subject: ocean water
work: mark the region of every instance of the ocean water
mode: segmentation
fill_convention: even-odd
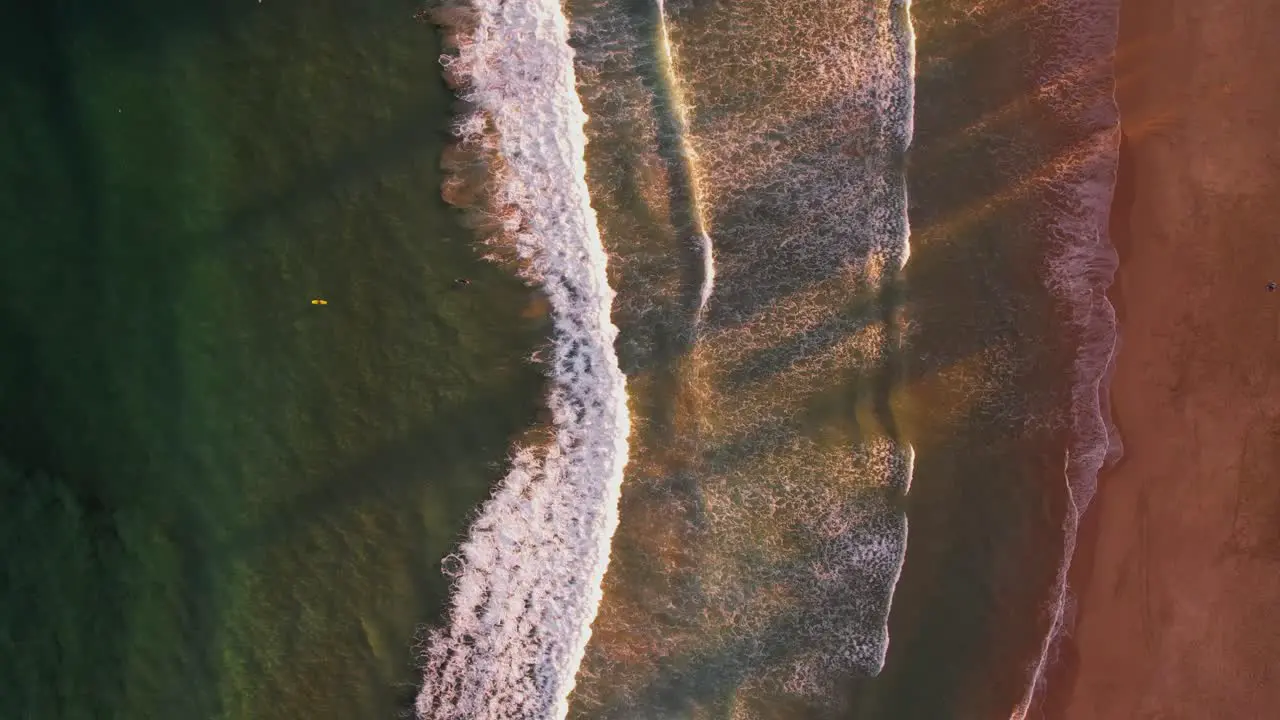
[[[1065,573],[1098,470],[1121,451],[1104,402],[1117,331],[1105,292],[1116,264],[1106,234],[1118,139],[1110,63],[1115,37],[1115,0],[478,0],[166,5],[139,0],[110,12],[92,3],[32,4],[6,22],[0,318],[0,471],[6,502],[0,641],[20,662],[1,672],[0,700],[15,717],[416,717],[424,720],[804,718],[1018,720],[1037,715],[1072,608]]]
[[[439,73],[439,35],[405,3],[288,2],[238,3],[83,2],[7,4],[0,14],[0,179],[0,549],[0,717],[27,720],[110,718],[390,718],[408,712],[420,681],[414,640],[447,600],[448,585],[439,568],[509,450],[536,418],[544,380],[527,358],[548,330],[537,302],[517,279],[479,258],[456,214],[439,197],[451,99]]]
[[[435,13],[452,50],[442,61],[461,98],[455,194],[502,262],[549,293],[557,332],[546,362],[556,383],[544,458],[524,447],[459,553],[453,613],[430,640],[420,717],[729,718],[774,717],[1024,717],[1033,710],[1070,615],[1065,571],[1098,468],[1119,451],[1102,400],[1116,329],[1104,293],[1115,263],[1104,233],[1115,162],[1117,117],[1110,95],[1115,8],[1105,3],[823,1],[506,3],[485,1],[452,3]],[[624,376],[628,403],[614,404]],[[596,468],[573,453],[597,453]],[[565,566],[586,584],[565,583]]]

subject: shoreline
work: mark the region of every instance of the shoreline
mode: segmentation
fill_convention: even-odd
[[[1272,358],[1280,337],[1280,299],[1264,291],[1265,282],[1280,275],[1280,249],[1268,236],[1280,219],[1266,201],[1280,186],[1280,102],[1257,91],[1280,58],[1262,30],[1280,20],[1280,8],[1257,8],[1238,0],[1207,8],[1185,1],[1122,0],[1115,70],[1123,142],[1109,231],[1121,264],[1108,295],[1116,309],[1123,343],[1110,389],[1112,415],[1127,452],[1115,466],[1101,471],[1093,503],[1082,516],[1068,583],[1076,603],[1074,630],[1063,641],[1045,693],[1044,715],[1055,720],[1127,720],[1134,717],[1203,718],[1263,717],[1280,699],[1280,679],[1271,668],[1280,654],[1280,632],[1267,626],[1267,610],[1280,602],[1280,488],[1273,478],[1280,463],[1280,370]]]
[[[1109,476],[1125,467],[1127,455],[1122,453],[1112,465],[1105,466],[1099,471],[1094,495],[1078,520],[1075,549],[1069,561],[1067,588],[1067,618],[1058,641],[1058,655],[1046,675],[1044,695],[1041,702],[1048,720],[1063,720],[1066,706],[1078,677],[1080,660],[1074,634],[1085,608],[1084,603],[1102,529],[1100,519],[1107,497],[1105,486]],[[1115,187],[1108,226],[1108,234],[1121,268],[1130,260],[1132,241],[1127,229],[1133,207],[1137,186],[1130,141],[1126,138],[1122,119],[1120,129],[1121,137]],[[1114,309],[1118,326],[1115,352],[1122,357],[1127,319],[1125,299],[1118,268],[1117,278],[1106,294]],[[1106,419],[1117,431],[1122,443],[1126,435],[1124,425],[1114,407],[1112,384],[1115,372],[1114,367],[1104,382],[1105,403],[1111,407]]]

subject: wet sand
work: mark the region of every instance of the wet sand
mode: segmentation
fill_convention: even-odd
[[[1098,499],[1088,513],[1072,576],[1080,599],[1078,622],[1058,687],[1050,687],[1049,716],[1069,720],[1271,718],[1280,704],[1280,626],[1273,615],[1280,606],[1280,292],[1268,293],[1265,284],[1280,277],[1280,96],[1274,91],[1280,67],[1280,45],[1271,29],[1280,26],[1280,4],[1247,0],[1125,0],[1121,15],[1118,96],[1126,139],[1112,230],[1122,263],[1113,297],[1119,307],[1124,339],[1112,388],[1113,408],[1127,451],[1120,464],[1100,478]]]

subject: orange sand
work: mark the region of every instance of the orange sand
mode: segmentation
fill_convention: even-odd
[[[1113,385],[1114,412],[1126,444],[1126,459],[1104,477],[1074,575],[1081,586],[1081,613],[1075,637],[1074,685],[1059,689],[1065,720],[1248,720],[1280,717],[1280,292],[1266,292],[1266,281],[1280,279],[1280,3],[1273,0],[1123,0],[1119,62],[1121,116],[1131,152],[1132,208],[1119,193],[1116,223],[1121,265],[1117,289],[1124,341]]]

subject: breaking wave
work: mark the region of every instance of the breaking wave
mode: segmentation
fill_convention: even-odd
[[[515,450],[509,472],[482,508],[458,552],[444,562],[454,582],[448,626],[430,631],[423,643],[424,680],[415,708],[423,720],[563,718],[601,597],[628,448],[629,420],[623,379],[613,347],[617,332],[610,318],[613,293],[606,279],[606,260],[585,180],[585,116],[576,92],[567,22],[556,0],[449,2],[433,13],[452,52],[441,58],[447,79],[458,92],[457,144],[444,157],[450,175],[442,191],[447,201],[468,207],[470,219],[485,236],[493,258],[507,261],[549,298],[554,325],[547,404],[552,416],[551,438],[544,444]]]

